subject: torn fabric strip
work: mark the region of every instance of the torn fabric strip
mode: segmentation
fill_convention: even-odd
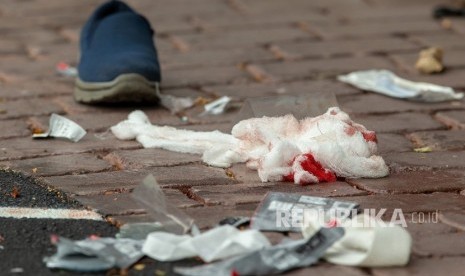
[[[204,162],[212,166],[221,167],[228,167],[235,163],[246,162],[248,168],[257,170],[260,178],[263,182],[276,181],[287,181],[299,184],[306,184],[335,181],[337,177],[361,178],[360,177],[376,178],[388,175],[389,171],[382,157],[376,155],[377,149],[377,141],[375,132],[368,130],[363,126],[352,121],[348,115],[336,107],[331,107],[325,114],[312,118],[307,118],[299,121],[294,116],[270,117],[254,118],[241,121],[233,127],[231,135],[217,131],[201,132],[178,129],[172,127],[152,125],[146,115],[141,111],[135,111],[129,114],[128,119],[119,123],[111,128],[112,132],[118,139],[127,140],[135,139],[146,148],[160,148],[181,153],[201,154]]]

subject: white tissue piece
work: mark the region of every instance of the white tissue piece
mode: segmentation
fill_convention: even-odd
[[[363,214],[361,214],[340,224],[344,227],[345,232],[344,236],[327,250],[323,259],[331,263],[342,265],[368,267],[404,266],[408,263],[411,252],[412,240],[410,234],[403,228],[397,225],[391,225],[379,219]],[[310,237],[319,230],[322,226],[317,217],[312,217],[310,213],[304,213],[304,221],[306,224],[302,229],[303,236],[306,238]]]
[[[182,153],[203,154],[202,160],[211,166],[228,167],[233,163],[246,162],[249,168],[257,170],[260,178],[263,182],[274,181],[288,181],[301,184],[335,181],[337,177],[346,177],[357,178],[362,177],[375,178],[387,176],[389,171],[382,157],[376,155],[377,143],[375,132],[368,130],[363,126],[352,121],[348,115],[336,107],[331,107],[325,114],[312,118],[307,118],[299,121],[294,116],[270,117],[254,118],[241,121],[232,128],[232,136],[218,131],[200,132],[178,129],[172,127],[151,125],[143,111],[135,111],[130,114],[128,119],[112,127],[111,130],[118,139],[135,139],[147,148],[161,148]]]
[[[156,232],[149,234],[145,242],[142,250],[144,254],[156,260],[163,261],[173,261],[198,256],[206,262],[223,259],[238,255],[243,254],[271,246],[267,238],[257,230],[249,230],[241,231],[230,225],[225,225],[213,229],[193,237],[188,235],[176,235],[164,232]]]
[[[456,92],[453,88],[422,82],[415,82],[404,79],[397,76],[392,72],[385,70],[368,70],[366,71],[358,71],[345,75],[338,76],[338,80],[352,85],[358,88],[383,94],[391,97],[424,102],[437,102],[455,100],[459,100],[463,98],[464,94],[460,92]]]

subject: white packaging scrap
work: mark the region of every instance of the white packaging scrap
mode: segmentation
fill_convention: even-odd
[[[270,117],[254,118],[241,121],[234,126],[230,135],[218,131],[202,132],[178,129],[172,127],[152,125],[146,115],[141,111],[135,111],[129,114],[128,119],[119,123],[111,128],[114,135],[119,139],[127,140],[135,139],[146,148],[162,148],[170,151],[197,154],[202,154],[203,161],[211,166],[222,167],[229,167],[232,163],[245,162],[249,168],[257,170],[260,178],[263,182],[274,181],[289,181],[298,184],[306,184],[335,181],[337,177],[360,178],[360,177],[377,178],[387,176],[389,171],[382,157],[376,155],[377,149],[377,142],[375,132],[367,130],[364,126],[353,122],[348,115],[336,107],[331,107],[325,114],[312,118],[307,118],[299,121],[294,116]]]
[[[87,132],[79,125],[73,121],[67,118],[54,113],[52,113],[49,122],[49,130],[44,133],[33,134],[32,138],[45,138],[49,137],[64,138],[68,139],[74,142],[78,142],[80,140],[85,136]]]
[[[267,238],[260,232],[254,229],[241,231],[230,225],[224,225],[212,229],[196,236],[184,235],[177,235],[165,232],[154,232],[148,235],[142,250],[144,254],[156,260],[163,261],[173,261],[198,256],[206,262],[222,259],[262,249],[271,245]]]
[[[338,76],[338,80],[352,85],[358,88],[386,95],[391,97],[423,102],[438,102],[455,100],[459,100],[464,97],[464,93],[456,91],[450,87],[441,86],[429,83],[419,82],[415,82],[404,79],[397,76],[393,73],[387,70],[369,70],[365,71],[358,71],[345,75]]]
[[[340,240],[335,243],[327,250],[323,259],[331,263],[341,265],[367,267],[377,267],[404,266],[409,262],[412,245],[412,239],[408,231],[399,225],[389,223],[385,222],[378,218],[367,214],[359,214],[352,218],[344,220],[336,220],[338,226],[344,228],[345,234]],[[324,227],[321,223],[321,218],[309,212],[304,213],[304,220],[305,225],[302,229],[302,233],[305,238],[311,237],[320,229]]]

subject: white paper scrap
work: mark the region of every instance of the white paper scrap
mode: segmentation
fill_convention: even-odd
[[[210,103],[205,105],[204,107],[205,111],[200,115],[212,114],[210,115],[218,115],[224,113],[227,107],[227,106],[231,100],[231,98],[227,96],[224,96]]]
[[[66,138],[74,142],[77,142],[85,136],[87,132],[83,128],[73,121],[57,114],[53,113],[50,118],[49,125],[49,129],[47,132],[38,134],[33,134],[32,138],[44,138],[51,137],[62,138]]]
[[[323,258],[328,262],[340,265],[367,267],[376,267],[403,266],[407,264],[410,258],[412,243],[412,239],[408,231],[399,225],[389,223],[365,214],[360,214],[351,219],[343,221],[338,221],[337,225],[344,228],[345,234],[342,238],[331,246],[326,252]],[[304,222],[306,222],[302,230],[303,236],[306,238],[310,237],[319,230],[322,226],[320,219],[309,212],[304,213]]]

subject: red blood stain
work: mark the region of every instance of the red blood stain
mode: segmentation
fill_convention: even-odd
[[[325,226],[329,228],[333,228],[338,226],[338,223],[336,219],[331,219]]]
[[[63,62],[59,62],[56,66],[56,68],[59,70],[63,70],[61,71],[66,70],[69,68],[69,65]]]
[[[301,167],[306,171],[311,173],[312,174],[317,177],[319,182],[333,182],[337,179],[335,174],[329,170],[325,169],[319,162],[315,160],[312,154],[308,153],[307,154],[303,154],[304,159],[300,162]],[[283,181],[292,182],[294,182],[294,174],[293,172],[283,177]],[[299,184],[303,184],[305,183],[301,183]]]
[[[294,174],[292,171],[290,174],[283,176],[283,181],[288,182],[294,182]]]
[[[349,127],[345,127],[344,129],[345,133],[349,136],[353,136],[355,134],[356,130],[354,127],[350,126]]]
[[[366,142],[373,142],[377,143],[377,137],[375,132],[373,131],[361,131],[361,130],[351,126],[349,126],[344,128],[344,132],[349,136],[353,136],[354,135],[356,131],[360,131],[362,134],[362,135]]]
[[[374,131],[371,131],[367,132],[362,132],[362,134],[364,138],[367,142],[373,142],[377,143],[377,137],[375,132]]]
[[[240,275],[234,268],[231,272],[230,276],[240,276]]]
[[[320,182],[331,182],[336,181],[336,175],[332,172],[328,170],[325,169],[319,162],[315,160],[312,154],[308,153],[303,155],[305,158],[300,164],[304,170],[309,172],[316,176]]]

